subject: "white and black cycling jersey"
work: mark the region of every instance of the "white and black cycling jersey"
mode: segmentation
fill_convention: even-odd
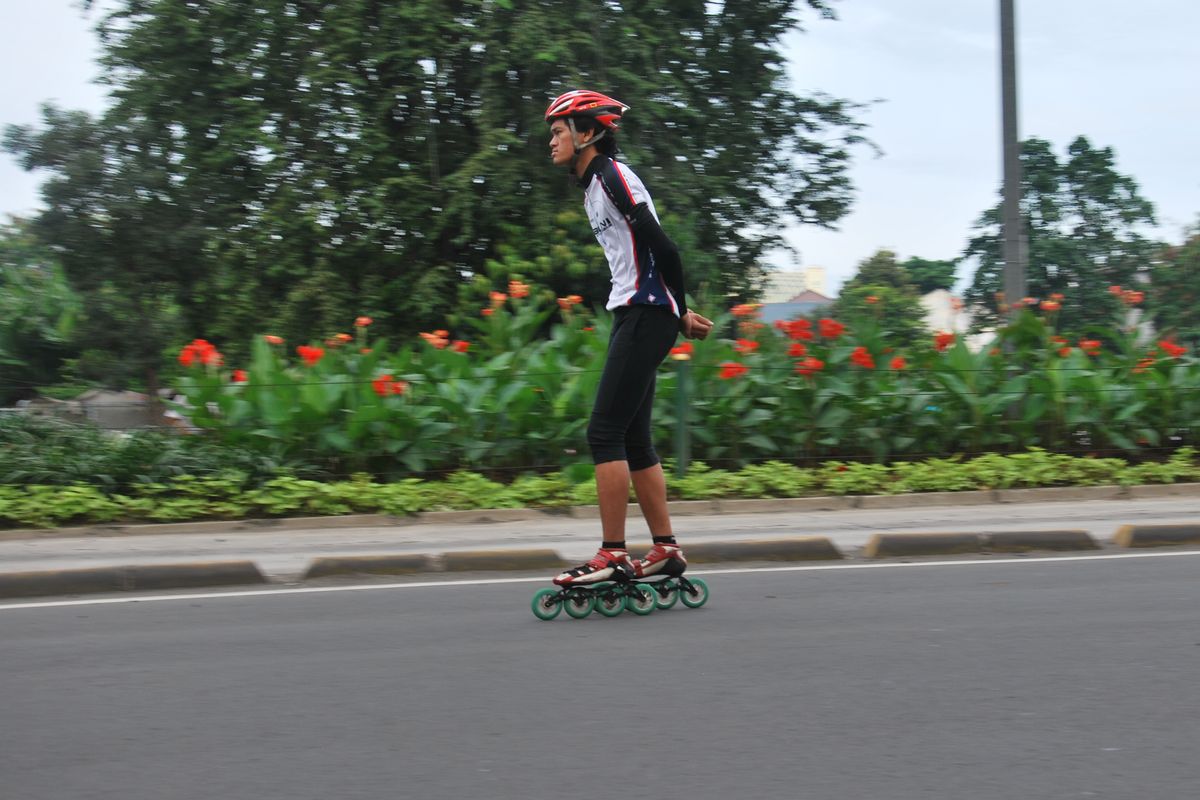
[[[610,267],[612,287],[606,306],[610,310],[623,306],[641,304],[666,306],[678,317],[686,311],[682,273],[677,250],[662,231],[652,199],[642,182],[629,166],[598,153],[591,161],[581,181],[585,195],[585,209],[594,233],[604,251]]]

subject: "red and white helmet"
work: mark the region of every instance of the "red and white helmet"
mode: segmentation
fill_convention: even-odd
[[[554,99],[545,112],[545,118],[548,123],[556,119],[576,117],[589,117],[596,120],[602,127],[609,131],[617,131],[622,114],[630,108],[614,99],[594,91],[580,89],[567,92]]]

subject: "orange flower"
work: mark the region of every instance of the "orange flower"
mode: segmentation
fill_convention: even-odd
[[[1139,291],[1127,290],[1122,295],[1122,301],[1127,305],[1131,306],[1141,304],[1145,298],[1144,292]]]
[[[322,348],[301,345],[296,348],[297,353],[301,356],[307,366],[312,367],[316,365],[324,356],[326,351]]]
[[[507,295],[500,292],[492,291],[489,295],[492,308],[498,308],[504,305],[507,300]]]
[[[1109,293],[1115,296],[1120,296],[1123,294],[1123,290],[1121,286],[1117,285],[1111,285],[1108,289]]]
[[[248,376],[246,371],[241,369],[233,370],[232,377],[232,381],[236,383],[244,383],[248,381]]]
[[[1065,358],[1069,356],[1073,348],[1068,347],[1064,347],[1058,350],[1058,356]]]
[[[678,360],[687,360],[693,353],[694,349],[693,342],[685,342],[673,348],[669,351],[670,356]]]
[[[807,346],[802,342],[796,341],[789,347],[788,355],[793,358],[797,358],[805,356],[807,353]]]
[[[822,370],[825,365],[823,361],[814,357],[809,357],[796,364],[795,371],[799,374],[809,377],[816,372]]]
[[[495,309],[489,308],[485,308],[481,310],[481,315],[485,317],[489,317],[493,315]]]
[[[1178,358],[1186,354],[1187,351],[1185,347],[1177,345],[1172,342],[1164,340],[1159,342],[1160,349],[1172,358]]]
[[[866,304],[871,305],[877,304],[879,301],[879,297],[872,295],[865,297]]]
[[[1061,303],[1054,300],[1047,300],[1042,302],[1040,306],[1041,310],[1048,312],[1056,312],[1061,310]]]
[[[951,346],[955,342],[956,338],[955,334],[951,332],[938,332],[934,338],[934,343],[935,349],[939,352],[943,352]]]
[[[851,362],[861,367],[868,369],[875,369],[875,364],[873,358],[865,346],[860,346],[855,348],[850,357]]]
[[[1150,355],[1141,359],[1132,371],[1135,373],[1144,373],[1146,369],[1154,365],[1156,358],[1152,355]]]
[[[391,374],[384,374],[372,381],[372,388],[378,396],[399,395],[404,394],[408,387],[407,383],[403,381],[395,381]]]
[[[734,346],[734,350],[739,353],[747,354],[756,351],[760,345],[757,341],[746,339],[738,339]]]
[[[571,303],[573,305],[577,305],[583,303],[583,298],[579,295],[571,295],[567,298]]]
[[[892,370],[902,370],[906,368],[907,364],[906,360],[901,356],[896,356],[891,360],[889,365]]]
[[[845,331],[845,325],[834,320],[826,318],[819,320],[819,331],[821,336],[825,338],[835,339],[841,336]]]
[[[442,335],[445,331],[437,331],[433,333],[423,332],[419,334],[421,338],[436,349],[444,349],[449,342],[448,337]]]
[[[1062,293],[1052,293],[1050,296],[1050,300],[1062,303],[1060,302],[1066,298]]]
[[[1079,343],[1080,349],[1086,354],[1090,356],[1095,356],[1099,354],[1101,346],[1101,342],[1097,340],[1082,339]]]
[[[466,353],[469,349],[470,345],[468,341],[456,340],[452,345],[453,352],[462,353]]]
[[[202,339],[196,339],[184,347],[179,354],[179,362],[186,367],[192,367],[197,361],[204,366],[221,366],[223,362],[223,357],[214,345]]]
[[[732,308],[731,312],[735,317],[742,318],[754,315],[760,307],[760,304],[745,303],[737,305]]]
[[[529,295],[529,288],[527,284],[514,280],[510,280],[508,286],[509,294],[515,299],[523,299]]]
[[[267,335],[263,337],[267,343],[273,345],[280,345],[284,344],[284,339],[278,336],[274,335]]]
[[[372,318],[365,316],[359,316],[355,322],[355,327],[366,327],[372,324],[373,322]]]
[[[749,368],[744,365],[736,362],[725,362],[721,364],[721,371],[718,376],[724,380],[728,380],[737,378],[747,373]]]

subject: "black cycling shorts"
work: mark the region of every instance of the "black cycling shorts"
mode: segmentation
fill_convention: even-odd
[[[587,438],[596,464],[614,461],[628,461],[631,472],[645,469],[660,463],[652,445],[651,420],[658,368],[674,345],[679,329],[679,319],[665,306],[633,305],[616,308],[607,356],[587,432]]]

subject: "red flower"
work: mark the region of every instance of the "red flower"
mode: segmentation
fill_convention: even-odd
[[[297,346],[296,350],[307,366],[312,367],[325,356],[325,349],[318,347],[302,346]]]
[[[825,365],[823,361],[814,357],[809,357],[797,363],[795,370],[797,373],[805,376],[810,376],[814,373],[823,369]]]
[[[1090,340],[1084,339],[1079,342],[1080,349],[1086,354],[1090,356],[1094,356],[1099,354],[1101,346],[1101,342],[1097,340]]]
[[[466,353],[469,349],[470,345],[468,341],[457,340],[452,345],[453,352],[462,353]]]
[[[901,356],[895,356],[890,363],[890,368],[897,371],[905,369],[907,365],[906,360]]]
[[[402,395],[408,389],[408,384],[403,381],[395,381],[390,373],[380,376],[372,381],[372,386],[377,395],[381,396],[394,395]]]
[[[372,324],[373,320],[369,317],[365,316],[361,316],[356,319],[355,324],[356,327],[366,327]]]
[[[751,353],[757,350],[760,344],[757,341],[746,339],[738,339],[734,346],[735,352],[746,354]]]
[[[732,315],[740,318],[755,315],[760,305],[758,304],[741,304],[734,306],[731,310]]]
[[[280,345],[284,344],[284,339],[278,336],[274,335],[267,335],[263,337],[267,343],[273,345]]]
[[[192,367],[198,360],[201,365],[212,366],[222,366],[223,358],[215,346],[203,339],[197,339],[182,349],[178,357],[181,364],[186,367]]]
[[[507,300],[507,295],[503,293],[493,291],[489,294],[492,308],[498,308],[503,305]]]
[[[819,320],[819,331],[821,336],[825,338],[835,339],[841,336],[845,330],[845,325],[834,320],[826,318]]]
[[[527,297],[529,293],[529,288],[527,284],[514,280],[510,280],[508,285],[509,293],[514,299],[521,299]]]
[[[789,347],[788,355],[793,358],[797,358],[805,356],[807,353],[807,347],[802,342],[796,341]]]
[[[872,295],[865,297],[866,304],[871,305],[877,304],[879,301],[879,297]]]
[[[1065,358],[1069,356],[1073,348],[1068,347],[1064,347],[1058,350],[1058,356]]]
[[[812,326],[810,321],[803,319],[788,321],[780,321],[776,323],[776,327],[786,334],[791,340],[811,340],[815,337],[811,330]]]
[[[1131,306],[1141,304],[1145,298],[1145,294],[1141,291],[1128,290],[1122,293],[1122,301],[1127,305]]]
[[[740,377],[748,372],[748,367],[740,363],[734,362],[724,362],[721,366],[721,371],[718,376],[724,380],[734,379]]]
[[[486,317],[490,317],[494,313],[494,309],[490,308],[485,308],[481,310],[482,316]]]
[[[241,369],[233,370],[232,377],[233,382],[238,383],[244,383],[248,381],[248,376],[246,371]]]
[[[419,336],[436,349],[444,349],[449,342],[448,337],[445,331],[436,331],[432,333],[422,332]]]
[[[1144,373],[1146,369],[1154,365],[1156,360],[1154,356],[1150,355],[1141,359],[1132,371],[1135,373]]]
[[[868,369],[875,369],[875,364],[873,358],[865,346],[860,346],[855,348],[850,357],[851,362],[861,367]]]
[[[1054,300],[1046,300],[1041,303],[1040,309],[1047,312],[1055,312],[1061,310],[1061,303]]]
[[[1111,295],[1117,296],[1121,296],[1123,292],[1122,286],[1116,285],[1111,285],[1108,290]]]
[[[950,332],[940,332],[935,334],[934,341],[935,349],[939,352],[943,352],[951,346],[955,342],[956,338],[955,334]]]
[[[685,342],[669,350],[669,355],[677,360],[686,360],[691,357],[694,350],[694,345],[690,342]]]
[[[1169,341],[1164,340],[1159,342],[1159,346],[1170,358],[1177,358],[1185,355],[1187,351],[1185,347],[1175,344]]]

